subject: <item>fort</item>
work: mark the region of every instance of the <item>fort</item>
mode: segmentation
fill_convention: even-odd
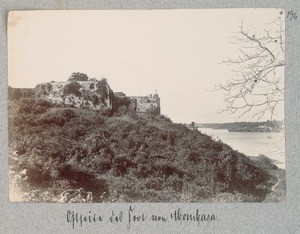
[[[130,103],[128,107],[130,110],[138,112],[154,112],[160,114],[160,98],[157,93],[144,96],[127,96],[122,92],[116,92],[114,93],[105,79],[98,80],[96,79],[90,79],[85,81],[75,81],[57,82],[53,81],[39,84],[35,87],[36,94],[40,97],[44,99],[48,100],[54,103],[72,106],[77,108],[81,108],[83,107],[96,110],[107,109],[113,109],[115,104],[117,104],[113,101],[117,98],[121,100],[128,100]]]
[[[35,87],[37,95],[38,95],[42,98],[52,101],[53,103],[62,104],[73,106],[78,108],[82,107],[86,107],[92,109],[112,109],[112,98],[113,92],[106,81],[107,80],[94,80],[81,81],[77,81],[57,82],[53,81],[39,84]]]
[[[137,112],[153,112],[153,111],[159,114],[160,114],[160,98],[157,93],[155,94],[150,94],[146,96],[131,96],[127,97],[124,93],[119,92],[115,93],[115,95],[120,98],[129,98],[131,103],[129,108]]]

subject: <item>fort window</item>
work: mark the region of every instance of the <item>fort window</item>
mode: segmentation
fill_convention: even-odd
[[[94,89],[95,88],[95,84],[93,83],[91,84],[90,85],[90,89]]]

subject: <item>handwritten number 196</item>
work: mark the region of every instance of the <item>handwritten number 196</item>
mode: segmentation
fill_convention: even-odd
[[[286,17],[286,18],[290,20],[290,21],[298,19],[297,18],[297,12],[292,11],[288,11]]]

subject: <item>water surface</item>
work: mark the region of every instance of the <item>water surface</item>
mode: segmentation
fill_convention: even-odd
[[[284,131],[277,133],[279,132],[230,132],[226,129],[199,128],[197,129],[201,132],[211,136],[216,140],[220,140],[225,143],[229,145],[234,149],[249,156],[259,156],[259,154],[263,154],[270,158],[274,160],[277,166],[284,169],[285,167],[285,144]]]

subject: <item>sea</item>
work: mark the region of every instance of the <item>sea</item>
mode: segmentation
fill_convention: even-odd
[[[210,136],[215,140],[220,140],[230,146],[234,149],[248,156],[258,156],[262,154],[268,157],[273,160],[276,165],[280,168],[285,169],[285,134],[283,129],[281,132],[230,132],[226,129],[199,128],[198,129],[199,131]]]

